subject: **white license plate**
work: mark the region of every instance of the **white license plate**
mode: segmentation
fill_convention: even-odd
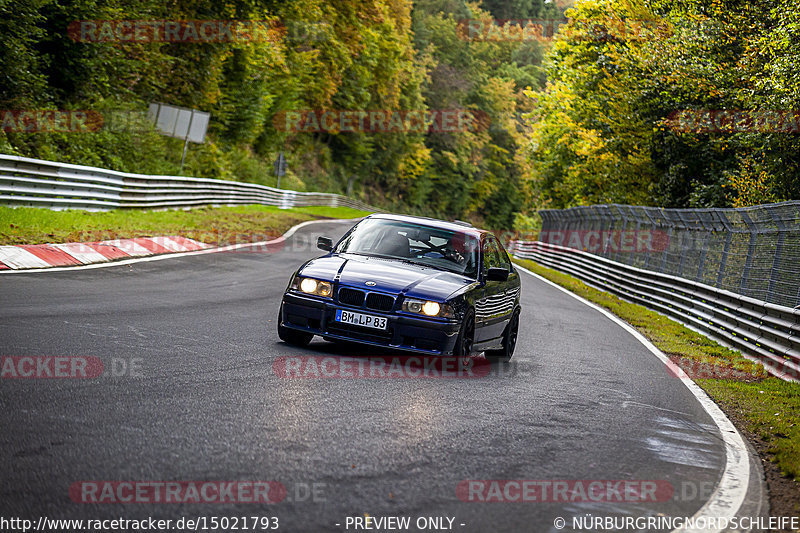
[[[365,314],[352,312],[340,309],[336,311],[336,315],[335,319],[337,322],[370,328],[385,330],[387,326],[387,318],[375,316]]]

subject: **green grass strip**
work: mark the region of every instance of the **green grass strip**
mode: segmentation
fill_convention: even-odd
[[[343,207],[308,207],[288,209],[258,205],[223,207],[208,207],[185,210],[146,210],[121,209],[103,212],[94,212],[79,210],[54,211],[49,209],[0,207],[0,245],[11,245],[76,242],[89,242],[122,238],[179,235],[212,244],[222,245],[243,242],[256,242],[275,238],[297,223],[320,218],[356,218],[364,216],[369,212]]]

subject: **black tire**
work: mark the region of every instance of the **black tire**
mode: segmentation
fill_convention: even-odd
[[[300,346],[308,346],[314,335],[310,333],[295,330],[287,328],[282,325],[282,306],[278,315],[278,335],[281,340],[289,344]]]
[[[485,353],[486,358],[491,361],[499,361],[508,362],[512,357],[516,346],[518,335],[520,312],[516,311],[506,328],[503,335],[503,348],[496,350],[486,350]]]
[[[475,322],[474,317],[474,313],[470,308],[465,315],[462,321],[461,327],[453,352],[453,357],[468,357],[471,355],[474,343]]]

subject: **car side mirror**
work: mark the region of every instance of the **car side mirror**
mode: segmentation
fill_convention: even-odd
[[[317,247],[322,250],[327,251],[331,251],[333,248],[333,244],[332,239],[325,237],[318,237],[317,243]]]
[[[487,281],[507,281],[509,274],[509,270],[501,267],[489,267],[486,277]]]

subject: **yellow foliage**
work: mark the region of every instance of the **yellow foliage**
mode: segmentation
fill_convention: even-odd
[[[729,180],[725,187],[732,192],[726,195],[734,207],[744,207],[769,203],[773,203],[779,201],[772,187],[772,176],[765,170],[761,169],[751,155],[741,159],[738,172],[730,176]]]

